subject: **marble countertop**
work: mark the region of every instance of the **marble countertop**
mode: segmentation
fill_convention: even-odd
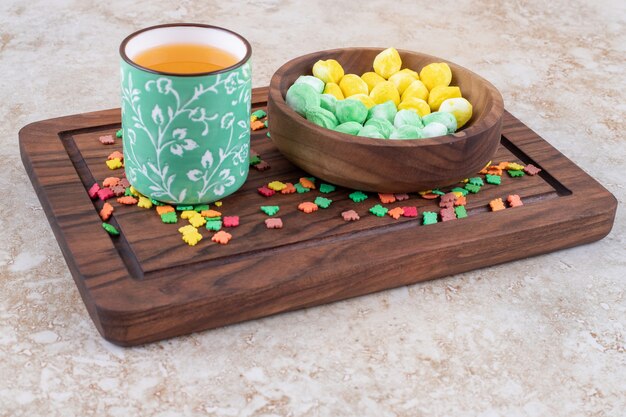
[[[3,0],[0,5],[0,155],[4,168],[0,220],[0,416],[352,416],[623,416],[626,409],[626,304],[625,137],[626,4],[622,1],[536,0],[504,2],[489,0],[366,2],[260,0],[247,2],[167,1],[136,2],[80,0],[32,1]],[[175,21],[194,21],[222,25],[244,34],[254,46],[254,86],[267,85],[273,71],[285,61],[303,53],[344,46],[394,46],[448,58],[488,78],[503,94],[506,108],[608,188],[620,201],[613,232],[596,243],[425,283],[129,349],[114,346],[100,338],[87,313],[19,157],[17,131],[27,123],[48,118],[119,106],[117,46],[125,35],[141,27]]]

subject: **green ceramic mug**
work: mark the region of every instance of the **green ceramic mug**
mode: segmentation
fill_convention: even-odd
[[[227,29],[201,24],[171,24],[149,27],[129,35],[120,46],[121,66],[123,149],[126,175],[129,181],[140,193],[159,201],[175,204],[195,204],[212,202],[231,194],[241,187],[247,178],[249,167],[251,88],[250,45],[243,37]],[[230,53],[238,59],[236,64],[214,72],[187,74],[175,74],[152,70],[136,64],[133,59],[146,50],[160,45],[192,43],[216,47]]]

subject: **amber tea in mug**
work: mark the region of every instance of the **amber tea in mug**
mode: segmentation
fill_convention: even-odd
[[[163,72],[179,74],[187,74],[213,72],[235,65],[239,60],[230,53],[221,49],[211,46],[198,44],[170,44],[160,45],[146,50],[137,55],[134,59],[135,63],[143,67],[153,70]]]

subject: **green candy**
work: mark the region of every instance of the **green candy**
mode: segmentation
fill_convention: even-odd
[[[375,118],[367,121],[364,126],[374,126],[385,138],[389,138],[389,136],[394,129],[394,127],[387,119],[381,119]]]
[[[318,197],[315,198],[314,203],[319,207],[325,209],[329,207],[331,205],[332,201],[332,200],[327,198],[318,196]]]
[[[114,226],[108,223],[104,222],[103,221],[102,226],[110,235],[115,236],[119,235],[120,233]]]
[[[384,119],[390,122],[390,123],[394,123],[394,119],[396,115],[397,111],[396,107],[393,101],[390,100],[384,103],[376,105],[370,108],[368,115],[368,119]]]
[[[261,119],[267,116],[266,112],[264,110],[260,109],[253,112],[252,112],[251,116],[253,116],[257,118],[257,119]]]
[[[437,122],[443,124],[447,129],[448,134],[456,132],[457,126],[457,122],[455,117],[450,112],[434,112],[427,115],[422,118],[422,121],[425,126],[429,125],[430,123]]]
[[[320,96],[309,84],[303,83],[299,83],[297,84],[293,84],[288,90],[286,96],[286,101],[287,105],[299,114],[305,116],[306,109],[309,107],[320,107]]]
[[[428,138],[446,135],[449,134],[446,125],[438,122],[431,122],[425,126],[422,130],[423,137]]]
[[[396,128],[390,133],[389,139],[419,139],[423,137],[422,129],[416,127],[411,125],[403,125]]]
[[[322,94],[322,91],[323,93],[325,87],[325,83],[320,79],[316,77],[307,75],[303,75],[298,78],[294,83],[295,84],[301,84],[301,83],[310,85],[318,94]]]
[[[222,221],[220,220],[210,220],[208,221],[207,221],[205,226],[207,230],[212,231],[219,231],[222,227]]]
[[[358,132],[358,136],[368,137],[372,138],[385,139],[381,132],[379,132],[375,125],[368,125],[370,126],[365,126]]]
[[[357,100],[350,99],[346,99],[337,102],[335,114],[340,123],[345,123],[351,121],[361,124],[366,120],[368,113],[366,106],[361,102]]]
[[[358,135],[359,131],[361,130],[363,126],[359,123],[350,121],[350,122],[343,123],[335,127],[334,130],[338,132],[353,135]]]
[[[320,107],[310,107],[306,109],[305,114],[306,119],[320,126],[328,129],[332,129],[336,127],[338,123],[337,119],[333,113]]]
[[[336,112],[336,105],[338,100],[332,95],[328,94],[322,94],[320,97],[320,106],[324,109],[329,111],[335,114]]]
[[[404,125],[408,125],[413,126],[419,128],[423,128],[424,126],[422,120],[418,114],[412,110],[408,110],[404,109],[397,112],[393,121],[393,123],[396,128],[399,128]]]

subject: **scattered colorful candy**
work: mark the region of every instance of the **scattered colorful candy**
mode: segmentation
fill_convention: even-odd
[[[223,218],[221,212],[210,208],[208,204],[171,206],[144,196],[132,187],[122,171],[121,175],[108,177],[101,182],[93,184],[88,190],[88,197],[104,201],[99,212],[104,222],[102,226],[109,234],[116,235],[120,232],[107,222],[115,209],[107,200],[117,196],[116,203],[122,205],[135,205],[147,209],[155,208],[162,222],[168,224],[178,223],[178,211],[182,219],[186,219],[190,224],[180,228],[183,240],[192,247],[202,240],[202,236],[198,230],[201,226],[214,233],[212,241],[225,245],[232,239],[232,235],[221,230],[224,227],[238,227],[240,217],[230,215]],[[507,161],[495,164],[489,163],[480,172],[481,176],[472,177],[462,181],[460,185],[446,190],[428,190],[418,193],[423,199],[438,199],[439,211],[422,211],[421,223],[426,225],[468,217],[466,194],[471,193],[477,194],[487,184],[499,185],[502,181],[502,171],[506,170],[511,178],[527,175],[537,175],[541,170],[533,165]],[[293,182],[274,180],[259,188],[259,193],[265,197],[271,197],[278,193],[283,195],[316,191],[314,202],[309,201],[300,203],[297,208],[306,213],[313,213],[320,208],[329,209],[334,200],[318,195],[336,192],[336,186],[322,182],[316,190],[316,179],[312,177],[303,177]],[[411,195],[404,193],[393,194],[379,193],[380,203],[370,208],[370,213],[380,218],[388,216],[394,219],[419,217],[418,207],[414,206],[385,207],[384,205],[412,199]],[[403,72],[388,81],[377,80],[374,76],[365,77],[371,83],[382,84],[379,90],[390,87],[382,82],[393,82],[402,97],[405,92],[414,93],[417,85],[409,89],[413,82],[405,86],[412,74]],[[488,204],[493,211],[503,210],[507,207],[518,207],[523,205],[520,195],[512,194],[505,199],[497,197]],[[390,116],[390,105],[385,102],[370,106],[369,112],[381,117],[368,125],[383,129],[388,127],[382,119]],[[272,217],[263,220],[267,229],[283,229],[283,219]],[[111,161],[123,164],[123,154],[117,150],[109,154],[105,162],[110,168]],[[356,210],[345,210],[340,213],[344,221],[355,221],[361,219]],[[360,203],[367,199],[368,195],[361,191],[352,191],[348,197],[355,203]],[[280,209],[278,205],[261,205],[260,210],[268,216],[275,216]],[[250,161],[253,166],[263,163],[258,153],[250,150]],[[398,119],[399,123],[412,118],[408,113],[402,113],[402,119]],[[437,116],[443,126],[450,120]],[[220,207],[223,202],[214,202],[214,207]],[[398,113],[397,109],[390,121],[394,121]],[[258,113],[257,119],[267,116],[263,113]],[[324,105],[331,105],[331,99]]]

